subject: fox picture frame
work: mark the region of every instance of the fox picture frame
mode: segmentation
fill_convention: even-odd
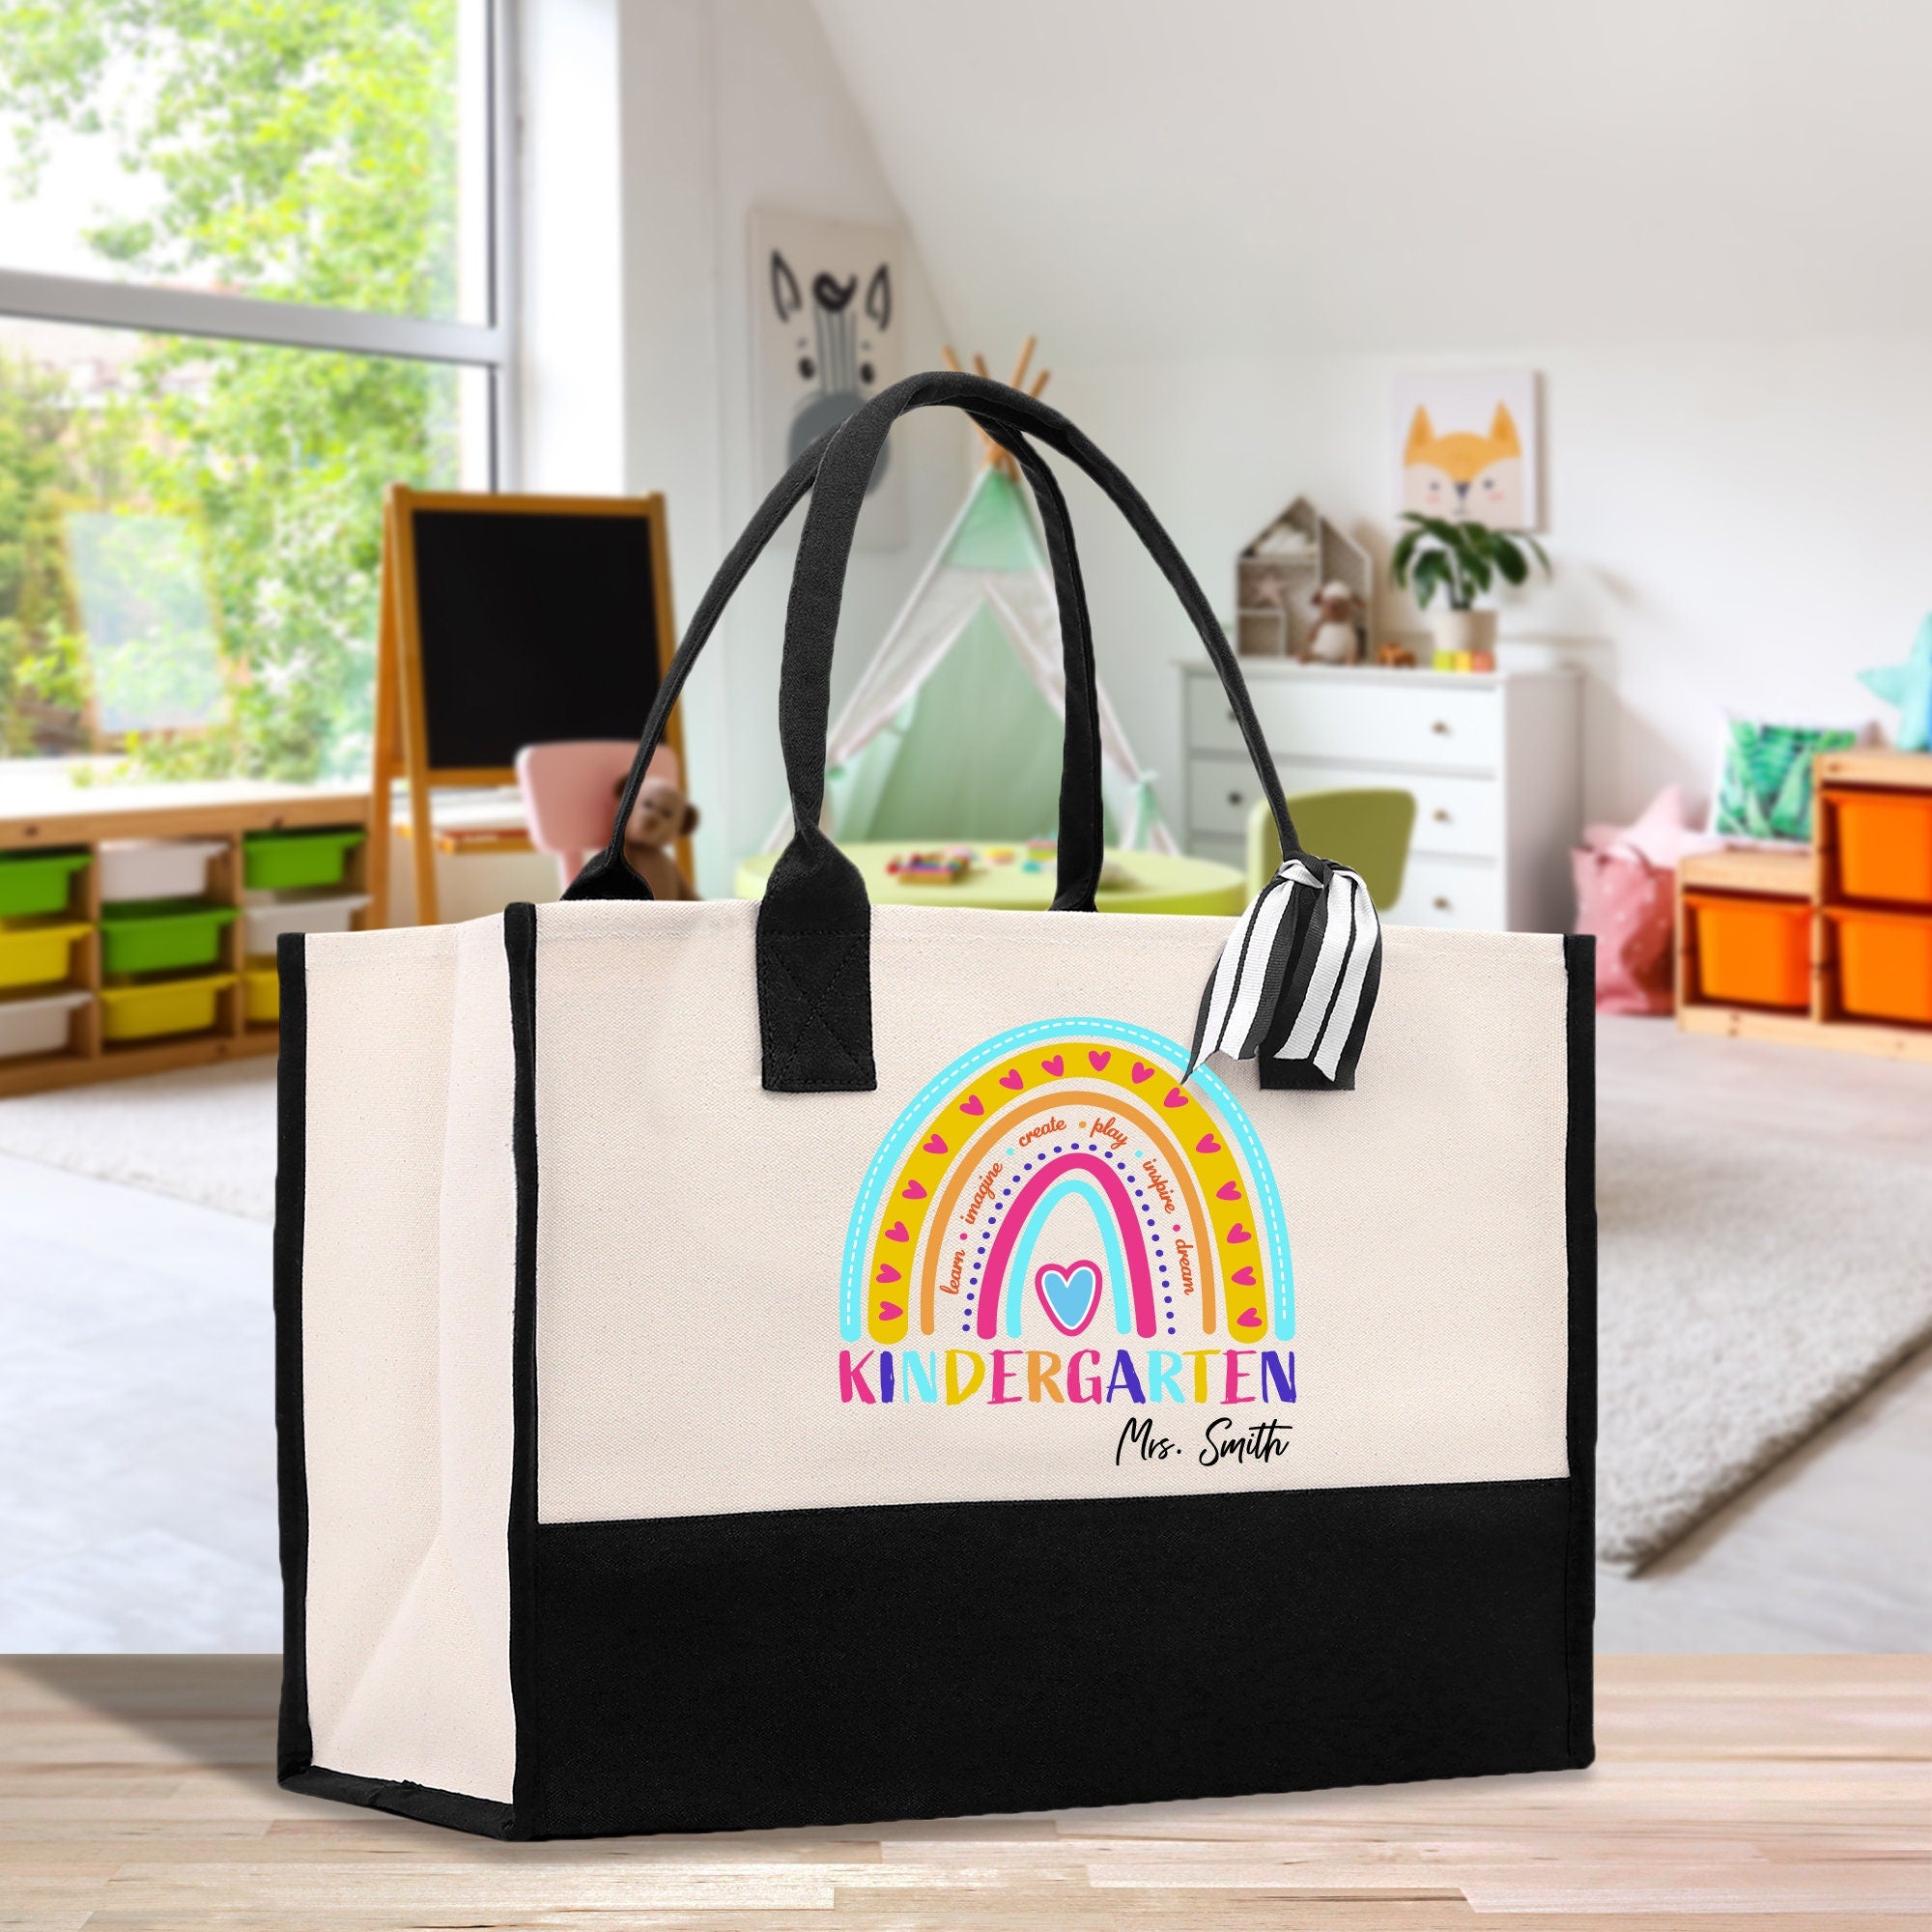
[[[1392,423],[1397,510],[1481,523],[1495,528],[1541,530],[1544,526],[1540,382],[1535,372],[1453,372],[1406,376],[1395,381]]]

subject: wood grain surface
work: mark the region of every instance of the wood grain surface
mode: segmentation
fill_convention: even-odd
[[[269,1657],[70,1657],[0,1662],[0,1927],[153,1929],[493,1927],[941,1928],[1265,1932],[1288,1927],[1379,1932],[1696,1927],[1840,1928],[1874,1917],[1897,1925],[1932,1923],[1932,1661],[1920,1658],[1600,1658],[1597,1765],[1589,1771],[1047,1814],[722,1836],[506,1845],[278,1792],[270,1775],[277,1660]]]

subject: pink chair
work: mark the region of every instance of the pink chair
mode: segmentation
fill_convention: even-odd
[[[557,859],[561,889],[567,888],[587,858],[604,849],[610,838],[619,784],[628,773],[638,748],[634,741],[595,740],[555,742],[526,746],[518,753],[515,765],[532,844]],[[661,746],[653,754],[647,773],[681,784],[681,768],[675,752]]]

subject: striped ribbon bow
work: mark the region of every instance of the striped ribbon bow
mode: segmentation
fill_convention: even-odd
[[[1378,989],[1382,932],[1369,891],[1358,874],[1341,865],[1301,854],[1287,860],[1235,925],[1202,999],[1187,1076],[1208,1054],[1219,1050],[1237,1060],[1260,1057],[1262,1085],[1272,1088],[1351,1090],[1358,1057]]]

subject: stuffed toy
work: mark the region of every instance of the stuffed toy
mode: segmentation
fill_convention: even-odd
[[[625,858],[630,867],[650,888],[654,898],[663,901],[695,901],[699,897],[682,874],[666,846],[696,830],[700,814],[674,781],[665,777],[648,777],[643,781],[625,834]],[[622,797],[623,781],[614,787],[616,796]]]
[[[1354,618],[1362,601],[1341,582],[1329,582],[1317,593],[1314,602],[1318,619],[1301,655],[1304,662],[1344,665],[1355,663],[1360,645]]]

